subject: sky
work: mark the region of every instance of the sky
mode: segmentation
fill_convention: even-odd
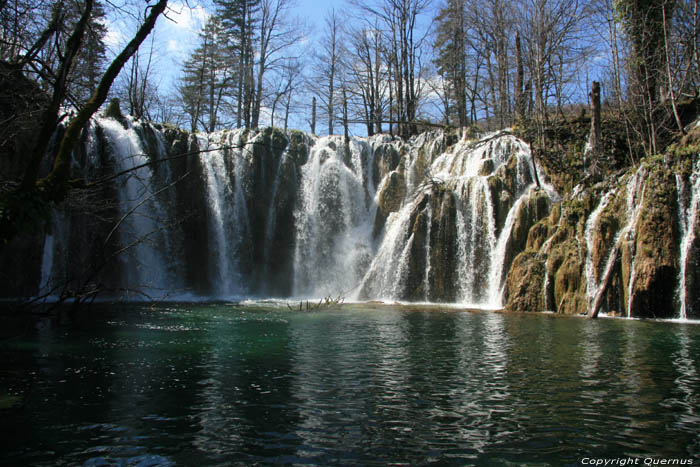
[[[198,33],[214,9],[212,2],[208,0],[191,1],[175,0],[170,2],[166,18],[159,18],[153,34],[144,42],[141,49],[142,53],[149,48],[152,40],[156,58],[156,71],[155,76],[159,76],[161,81],[159,84],[161,88],[172,88],[178,76],[183,63],[198,44]],[[296,0],[292,12],[308,24],[310,31],[310,38],[312,42],[322,29],[325,15],[332,7],[341,12],[346,0]],[[108,18],[108,32],[106,41],[113,56],[117,54],[136,29],[133,18],[114,15]]]

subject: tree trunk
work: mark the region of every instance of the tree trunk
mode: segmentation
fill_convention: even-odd
[[[671,101],[675,122],[682,135],[686,133],[681,121],[678,111],[676,102],[677,100],[674,89],[674,82],[673,75],[671,71],[671,66],[670,47],[668,37],[668,28],[666,10],[667,1],[664,1],[662,8],[663,19],[664,37],[664,46],[666,66],[667,80],[668,90]]]
[[[75,57],[80,47],[94,3],[94,0],[86,0],[85,9],[67,42],[65,54],[57,72],[50,104],[43,114],[41,126],[28,164],[20,188],[25,191],[34,189],[39,173],[39,169],[41,162],[45,156],[50,140],[56,128],[58,120],[58,113],[65,96],[68,84],[68,76]]]
[[[602,151],[601,150],[602,139],[601,132],[601,106],[600,85],[598,81],[593,81],[590,95],[591,103],[591,128],[589,138],[588,158],[590,158],[589,169],[589,174],[595,178],[601,176],[601,163],[600,159]]]
[[[608,266],[605,271],[598,290],[589,308],[588,317],[592,319],[597,318],[606,291],[615,270],[614,266],[617,260],[620,248],[616,245],[611,253],[611,257],[608,263]]]
[[[524,84],[524,71],[521,41],[519,31],[516,30],[515,39],[516,69],[515,97],[516,107],[516,120],[521,123],[525,117],[525,108],[524,92],[523,88]]]
[[[69,124],[63,137],[60,142],[57,156],[52,170],[47,177],[37,183],[49,194],[51,201],[62,202],[68,190],[68,184],[70,173],[71,155],[74,147],[78,140],[83,129],[93,115],[105,101],[112,84],[124,65],[135,52],[152,30],[158,17],[165,9],[167,5],[167,0],[161,0],[153,6],[150,13],[133,38],[108,67],[97,88],[90,99],[80,110],[76,116]]]
[[[343,98],[343,118],[344,134],[344,138],[347,145],[349,138],[348,118],[347,101],[347,95],[346,90],[343,86],[342,92]]]
[[[315,135],[316,117],[316,99],[315,95],[312,99],[312,107],[311,128],[311,133]]]

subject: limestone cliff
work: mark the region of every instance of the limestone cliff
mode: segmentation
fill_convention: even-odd
[[[551,214],[530,229],[526,247],[517,257],[507,279],[506,308],[512,311],[533,311],[539,307],[560,313],[585,314],[590,312],[597,295],[601,295],[603,311],[617,316],[669,318],[699,318],[700,310],[697,291],[688,285],[696,283],[699,266],[697,261],[698,241],[696,237],[700,168],[696,149],[674,147],[663,156],[647,157],[641,164],[613,174],[604,181],[594,185],[578,184]]]

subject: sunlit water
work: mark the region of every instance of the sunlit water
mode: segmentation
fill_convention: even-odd
[[[700,326],[694,324],[616,320],[587,320],[546,315],[523,315],[364,305],[308,312],[290,312],[285,305],[168,304],[154,307],[135,305],[101,306],[76,316],[23,322],[25,335],[4,340],[0,346],[2,365],[0,393],[22,398],[25,406],[2,410],[1,463],[8,465],[248,465],[252,464],[383,465],[390,463],[421,465],[573,465],[585,457],[616,457],[624,456],[690,459],[700,462],[700,360]]]

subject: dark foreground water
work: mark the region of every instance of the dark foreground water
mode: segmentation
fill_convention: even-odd
[[[28,326],[23,336],[1,342],[0,396],[14,407],[1,409],[0,460],[6,465],[189,465],[314,464],[567,465],[598,458],[638,457],[639,466],[648,457],[680,460],[700,465],[700,325],[616,320],[588,320],[540,315],[513,315],[391,308],[367,305],[312,312],[290,312],[285,305],[168,305],[156,306],[102,306],[75,317],[11,324]]]

